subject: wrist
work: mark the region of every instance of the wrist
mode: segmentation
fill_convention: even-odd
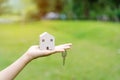
[[[25,53],[23,56],[26,61],[29,62],[33,60],[33,59],[29,54]]]

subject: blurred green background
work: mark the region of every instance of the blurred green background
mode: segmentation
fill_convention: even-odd
[[[62,59],[61,54],[57,54],[44,58],[37,59],[31,62],[19,75],[15,80],[44,80],[119,80],[120,78],[120,66],[119,62],[120,58],[120,42],[119,44],[120,38],[120,25],[119,23],[107,22],[87,21],[40,21],[42,22],[38,22],[23,24],[19,23],[9,24],[1,24],[0,27],[0,67],[1,71],[3,69],[13,62],[18,58],[32,45],[40,44],[39,43],[39,35],[45,31],[46,31],[52,34],[56,37],[56,45],[69,42],[73,43],[72,49],[68,51],[68,55],[67,57],[65,66],[62,65]]]
[[[42,58],[37,59],[28,64],[24,69],[17,77],[15,80],[120,80],[120,24],[120,0],[0,0],[0,70],[4,69],[16,60],[25,53],[28,48],[33,45],[39,45],[39,35],[43,33],[43,32],[47,32],[55,36],[56,40],[56,45],[67,43],[71,42],[73,44],[72,48],[68,52],[65,66],[62,65],[62,59],[61,54],[55,54],[48,57]]]
[[[44,19],[53,19],[70,20],[91,20],[108,21],[112,21],[119,22],[120,20],[120,0],[0,0],[0,15],[4,17],[9,17],[9,15],[12,16],[10,15],[14,16],[14,20],[13,17],[12,18],[13,22],[15,20],[20,21],[34,21]]]

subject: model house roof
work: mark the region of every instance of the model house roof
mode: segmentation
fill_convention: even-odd
[[[52,37],[54,38],[55,37],[50,34],[46,32],[43,33],[39,36],[42,37],[49,37],[47,36]]]

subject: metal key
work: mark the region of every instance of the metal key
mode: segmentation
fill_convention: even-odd
[[[67,51],[65,49],[65,52],[62,52],[63,63],[63,67],[65,64],[65,60],[67,55]]]

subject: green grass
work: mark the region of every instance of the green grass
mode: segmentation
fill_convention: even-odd
[[[24,23],[8,24],[0,24],[0,70],[4,69],[6,67],[16,60],[18,58],[32,45],[40,44],[39,43],[39,35],[44,32],[46,31],[52,34],[56,37],[56,45],[69,42],[73,43],[72,50],[68,51],[68,55],[67,57],[65,66],[62,66],[62,59],[61,54],[57,54],[44,58],[40,58],[33,61],[29,64],[26,67],[19,75],[15,80],[120,80],[120,51],[119,53],[120,45],[120,24],[118,23],[107,22],[87,21],[43,21],[39,22],[31,23],[22,24]]]

